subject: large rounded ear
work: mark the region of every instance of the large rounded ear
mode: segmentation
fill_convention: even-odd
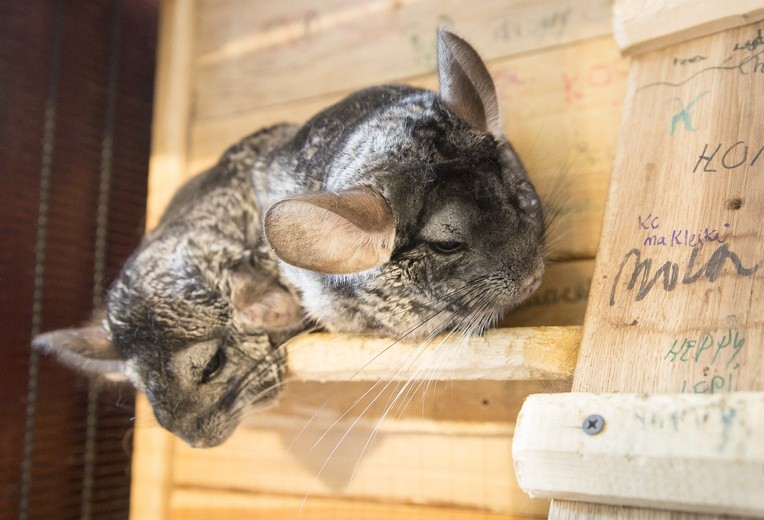
[[[99,325],[79,328],[63,329],[42,334],[34,338],[32,346],[36,349],[45,353],[52,353],[62,362],[68,366],[82,372],[93,375],[97,374],[116,380],[125,379],[125,361],[121,359],[106,332]]]
[[[234,310],[234,318],[243,330],[250,333],[265,331],[271,333],[285,332],[299,327],[305,318],[302,308],[296,299],[274,279],[262,275],[252,268],[239,267],[232,272],[231,289],[231,299]]]
[[[395,239],[395,223],[391,210],[383,198],[371,189],[361,188],[338,193],[320,192],[280,201],[270,208],[265,217],[265,236],[272,249],[279,258],[292,265],[325,274],[352,274],[377,267],[390,259]]]
[[[449,109],[476,129],[489,132],[499,140],[503,140],[503,131],[495,87],[492,79],[484,63],[476,51],[466,41],[441,27],[438,34],[438,69],[441,99]]]

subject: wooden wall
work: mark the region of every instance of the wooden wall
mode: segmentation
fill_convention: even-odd
[[[166,1],[163,5],[148,224],[155,223],[176,187],[186,178],[213,164],[228,145],[260,127],[285,120],[299,122],[360,87],[391,81],[435,88],[435,29],[444,20],[475,46],[486,60],[497,86],[507,132],[555,218],[552,234],[552,258],[544,284],[525,306],[506,320],[504,326],[581,325],[600,231],[628,67],[610,35],[611,7],[609,0],[517,0],[360,0],[284,1],[209,0]],[[546,515],[547,502],[527,498],[515,484],[510,446],[517,409],[528,393],[568,390],[570,381],[433,381],[406,387],[397,383],[305,382],[288,385],[277,407],[252,416],[227,444],[211,450],[191,450],[156,426],[146,403],[141,401],[137,428],[133,509],[133,518],[237,516],[286,518],[301,510],[309,518],[502,518]],[[387,402],[398,393],[407,405],[385,412]]]

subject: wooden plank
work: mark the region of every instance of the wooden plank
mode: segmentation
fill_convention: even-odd
[[[169,510],[169,499],[172,486],[172,470],[173,450],[176,440],[170,433],[158,426],[153,416],[150,405],[144,395],[140,393],[136,395],[136,426],[133,433],[133,452],[131,470],[130,516],[131,520],[160,520],[166,518]]]
[[[194,81],[195,90],[194,105],[199,118],[218,117],[254,108],[345,91],[431,72],[435,67],[435,38],[437,26],[445,20],[478,49],[486,60],[610,33],[611,0],[541,0],[534,2],[515,0],[489,0],[481,3],[479,10],[468,0],[420,0],[414,1],[386,0],[354,2],[296,2],[290,13],[279,7],[270,17],[267,8],[254,9],[247,0],[228,0],[200,4],[198,32],[199,38]]]
[[[626,101],[602,235],[573,390],[590,392],[711,393],[734,391],[763,391],[764,285],[760,269],[764,258],[761,221],[764,216],[764,184],[760,179],[764,146],[764,77],[763,48],[747,49],[764,27],[760,22],[634,57],[628,82]],[[550,516],[601,514],[601,509],[575,504],[560,512],[553,503]]]
[[[518,417],[513,442],[513,455],[519,484],[530,496],[705,513],[764,516],[764,406],[764,393],[738,393],[706,395],[686,394],[664,394],[658,395],[573,393],[529,396]],[[587,417],[594,412],[604,418],[604,429],[593,436],[586,431]]]
[[[188,132],[190,121],[191,87],[191,52],[193,41],[192,30],[194,15],[192,2],[185,0],[164,0],[161,4],[154,109],[152,124],[152,139],[149,178],[147,212],[147,227],[152,228],[158,221],[174,192],[188,176],[186,167]]]
[[[298,336],[287,344],[290,375],[299,380],[332,381],[375,381],[380,380],[403,381],[427,379],[432,380],[476,380],[567,379],[573,374],[581,331],[580,326],[564,327],[500,328],[487,331],[485,335],[468,338],[459,334],[438,337],[428,341],[398,341],[394,339],[370,336],[355,336],[344,334],[315,333]]]
[[[600,234],[605,195],[610,174],[625,85],[626,65],[611,37],[602,37],[557,48],[492,62],[488,66],[497,84],[507,134],[528,168],[531,176],[555,221],[551,230],[551,249],[558,259],[591,258],[595,255]],[[299,102],[253,110],[220,119],[194,120],[191,131],[188,176],[214,164],[225,149],[243,136],[264,126],[284,121],[301,122],[343,97],[343,93]],[[438,88],[434,74],[411,79],[407,82],[419,87]]]
[[[304,497],[324,462],[328,460],[319,485],[310,490],[311,501],[328,495],[379,501],[391,499],[409,503],[453,504],[526,515],[545,515],[548,505],[545,500],[528,500],[514,482],[511,459],[506,459],[514,420],[529,393],[569,391],[570,383],[566,381],[471,381],[427,382],[403,388],[401,383],[383,384],[368,382],[299,383],[289,380],[275,406],[253,413],[223,447],[207,450],[191,449],[162,429],[156,422],[148,404],[142,397],[136,420],[136,436],[158,438],[169,441],[161,450],[139,445],[141,477],[172,449],[172,491],[187,486],[213,491],[235,489],[251,495],[265,493],[290,494]],[[133,483],[142,486],[143,499],[168,501],[167,487],[154,485],[156,479]],[[486,466],[482,459],[489,456],[482,447],[477,451],[465,451],[479,445],[484,434],[495,439],[489,445],[502,453],[493,465]],[[414,448],[430,438],[438,439],[413,458],[400,451],[407,438],[416,440]],[[384,431],[372,445],[375,456],[361,455],[362,450],[376,426]],[[354,476],[355,484],[339,490],[344,480],[350,479],[358,459],[365,469]],[[468,493],[483,485],[489,490],[470,497]],[[257,469],[264,467],[279,467],[277,475]],[[347,431],[347,436],[332,455],[331,450]],[[402,476],[406,487],[394,485],[393,480]],[[444,474],[435,479],[424,478],[433,471]],[[324,434],[328,438],[316,448],[312,446]],[[473,483],[462,491],[460,485],[464,479]],[[404,435],[393,443],[384,440]],[[396,469],[390,467],[391,461],[398,461]],[[457,451],[464,454],[454,460]]]
[[[613,32],[624,54],[631,55],[657,49],[755,22],[764,19],[764,2],[760,0],[728,0],[721,2],[713,0],[616,0],[613,9]]]
[[[170,520],[212,520],[253,519],[284,520],[298,518],[302,520],[385,520],[398,518],[403,519],[436,520],[520,520],[529,517],[521,517],[461,508],[453,508],[356,501],[352,500],[313,498],[303,502],[303,497],[260,494],[253,494],[206,490],[202,488],[185,488],[174,491],[171,500]]]
[[[152,152],[149,169],[149,196],[147,206],[147,228],[153,227],[176,188],[181,184],[186,174],[185,160],[190,96],[189,72],[192,35],[191,31],[193,16],[192,3],[182,0],[166,0],[160,3],[160,21],[155,89],[155,107],[152,125]],[[158,520],[166,517],[171,483],[171,467],[173,439],[170,434],[145,419],[147,413],[151,414],[150,406],[143,395],[139,394],[136,399],[136,427],[133,440],[130,517],[135,520]]]
[[[726,515],[709,515],[693,513],[684,513],[676,511],[659,510],[620,506],[613,506],[554,500],[554,507],[550,512],[548,520],[582,520],[594,518],[601,520],[733,520],[738,517]]]
[[[561,381],[469,382],[427,383],[415,386],[411,392],[400,383],[381,384],[351,381],[331,383],[288,383],[276,406],[251,415],[226,444],[210,450],[193,450],[177,441],[173,472],[176,485],[218,490],[238,490],[252,494],[284,494],[315,499],[341,496],[350,499],[471,507],[511,514],[546,515],[547,501],[528,499],[518,488],[514,478],[509,447],[514,421],[525,397],[530,393],[569,390],[569,384]],[[260,468],[279,468],[276,472]]]
[[[387,420],[359,417],[357,412],[344,417],[329,410],[318,414],[312,421],[268,414],[253,416],[246,427],[238,429],[226,443],[210,450],[194,450],[176,442],[173,472],[176,485],[261,493],[285,493],[309,498],[343,496],[350,499],[474,508],[519,515],[546,515],[548,501],[528,498],[516,485],[509,448],[513,425],[507,422],[499,423],[436,421],[417,419]]]
[[[582,260],[578,261],[552,262],[547,265],[543,280],[539,288],[526,302],[506,316],[501,322],[500,327],[557,326],[567,326],[583,324],[594,266],[594,260]]]
[[[737,43],[751,39],[764,24],[733,30],[634,58],[620,142],[591,293],[590,308],[576,374],[576,391],[638,391],[655,392],[764,390],[764,349],[760,348],[764,335],[764,271],[747,272],[764,261],[761,221],[764,217],[764,185],[759,177],[764,160],[764,67],[749,50],[730,53]],[[693,64],[675,65],[674,58],[702,55],[708,58]]]

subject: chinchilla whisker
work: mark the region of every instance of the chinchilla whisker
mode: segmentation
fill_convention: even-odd
[[[427,363],[420,363],[410,377],[396,392],[394,396],[388,398],[388,402],[382,414],[376,422],[372,431],[363,447],[351,473],[350,482],[352,482],[362,459],[371,448],[374,442],[382,424],[394,407],[403,396],[405,401],[405,396],[410,394],[413,383],[419,379],[418,375],[427,368]],[[426,350],[432,343],[436,337],[430,337],[417,348],[421,347],[420,352],[417,357]],[[446,341],[441,341],[434,349],[430,351],[430,357],[436,356]]]
[[[303,502],[303,506],[319,478],[323,473],[327,465],[341,445],[358,423],[366,412],[369,410],[376,400],[376,398],[371,401],[351,423],[326,457],[323,463],[314,477],[310,484]],[[325,431],[313,445],[313,450],[321,441],[339,422],[343,418],[351,411],[360,400],[350,407]],[[390,380],[384,386],[378,396],[394,381]],[[371,391],[371,389],[363,394],[365,395]],[[372,388],[378,385],[374,384]]]
[[[445,336],[441,338],[437,346],[431,350],[429,356],[421,362],[395,395],[390,397],[383,413],[363,449],[354,469],[354,474],[361,459],[372,444],[382,422],[390,413],[395,405],[399,405],[398,417],[400,417],[426,380],[428,385],[446,358],[439,352],[448,345],[450,337],[458,331],[454,329],[449,331]],[[422,345],[427,347],[436,339],[435,334],[431,334]],[[469,338],[469,334],[459,342],[463,345],[467,343]],[[472,297],[473,290],[463,296],[464,300]],[[473,312],[477,314],[485,311],[481,307]],[[424,372],[428,374],[425,378],[419,376]],[[435,363],[428,362],[431,358],[435,358]],[[480,300],[489,300],[484,295]]]
[[[411,392],[411,388],[414,382],[419,380],[418,375],[432,366],[421,362],[411,377],[402,385],[398,383],[399,388],[394,396],[390,398],[382,415],[375,426],[370,437],[365,445],[353,471],[353,475],[364,454],[369,448],[378,431],[382,421],[387,417],[395,405],[400,402],[402,397],[406,401]],[[464,301],[471,300],[483,290],[481,282],[476,284],[468,284],[463,288],[451,291],[456,297],[445,303],[442,308],[418,324],[405,334],[398,338],[395,343],[412,334],[426,322],[436,318],[446,309],[458,301]],[[327,456],[306,495],[306,499],[318,479],[333,456],[360,420],[368,411],[374,403],[393,382],[389,380],[378,391],[376,396],[358,415],[349,426]],[[411,366],[427,349],[441,329],[437,326],[399,365],[398,370],[404,370],[406,365]],[[321,436],[314,444],[314,449],[336,425],[354,409],[357,404],[364,398],[380,386],[381,380],[377,382],[349,407]],[[447,344],[446,339],[452,334],[458,332],[452,329],[436,348],[431,351],[430,356],[438,356],[443,345]],[[442,355],[438,358],[442,363]],[[482,276],[476,281],[482,281]],[[422,384],[420,379],[418,386]]]
[[[450,339],[456,331],[450,329],[441,339],[438,345],[434,348],[430,357],[434,357],[434,363],[422,363],[420,367],[426,367],[425,374],[421,377],[418,376],[419,371],[411,377],[419,379],[417,384],[411,386],[406,396],[404,396],[399,407],[397,418],[401,418],[406,409],[410,404],[413,399],[420,391],[424,383],[426,383],[425,387],[421,394],[422,396],[422,406],[424,406],[424,401],[430,385],[434,380],[437,384],[436,374],[440,371],[441,366],[445,363],[447,359],[451,360],[451,355],[449,351],[448,357],[441,355],[440,350],[445,349],[448,344]],[[424,415],[424,408],[422,411]]]
[[[328,463],[344,441],[357,424],[371,407],[387,388],[394,382],[394,378],[389,378],[371,401],[358,415],[349,426],[328,455],[317,475],[316,479],[320,476]],[[387,373],[392,376],[393,370],[399,371],[404,369],[407,362],[409,366],[415,362],[427,348],[436,337],[438,331],[433,331],[405,358],[402,360],[397,369],[392,369]],[[384,378],[378,381],[350,406],[319,438],[313,445],[313,449],[321,442],[330,431],[360,403],[362,399],[378,387],[381,382],[385,380]],[[386,416],[403,390],[409,386],[410,379],[404,385],[402,389],[398,391],[397,395],[393,402],[388,404],[380,420],[374,428],[372,435],[378,430],[379,425]],[[427,318],[428,320],[433,318],[442,312],[448,306],[444,304],[444,308]],[[361,455],[361,459],[365,451],[368,447],[368,441]],[[309,490],[308,495],[315,482],[315,479]],[[404,338],[398,338],[395,343],[400,341]],[[421,370],[424,365],[420,365],[419,370]]]
[[[404,370],[411,372],[409,377],[404,384],[404,389],[407,385],[409,389],[402,399],[402,403],[408,403],[413,396],[411,392],[416,389],[411,385],[412,380],[421,380],[420,375],[423,372],[429,370],[443,357],[439,355],[439,351],[447,341],[448,335],[438,338],[438,332],[433,332],[423,339],[418,348],[422,348],[421,353],[410,363],[408,367],[401,367],[401,371]],[[426,358],[420,360],[413,372],[410,371],[412,365],[419,357],[437,338],[438,344],[431,350]],[[384,414],[386,416],[395,404],[395,402],[389,399]],[[403,413],[407,404],[403,404],[399,409],[399,416]],[[430,363],[434,357],[436,363]]]
[[[351,381],[359,373],[391,348],[398,344],[412,334],[416,332],[417,329],[444,312],[453,301],[447,301],[441,303],[440,309],[434,312],[424,320],[407,331],[382,350],[376,354],[368,361],[352,376],[347,380]],[[316,443],[316,446],[328,432],[333,428],[346,416],[350,413],[354,407],[370,393],[375,390],[378,384],[382,384],[383,378],[378,381],[352,404],[327,430]],[[296,442],[312,423],[318,415],[320,411],[326,407],[331,398],[328,398],[305,424],[290,443],[290,448]],[[463,292],[467,292],[475,290],[470,284],[464,286],[453,290],[448,294],[453,295]],[[387,375],[392,375],[396,369],[391,369]],[[430,334],[437,334],[437,330]],[[385,391],[386,386],[380,392]]]
[[[543,240],[544,250],[544,258],[553,259],[557,252],[557,245],[564,241],[570,233],[569,226],[563,227],[564,217],[580,212],[582,208],[572,203],[573,196],[569,185],[576,185],[576,180],[582,174],[572,174],[570,167],[560,172],[548,190],[540,195],[544,212],[544,236]]]
[[[314,449],[322,441],[332,428],[333,428],[343,419],[368,395],[384,382],[384,385],[377,395],[378,396],[394,382],[393,376],[396,372],[401,370],[400,366],[391,368],[384,377],[376,382],[365,392],[341,415],[333,423],[316,441],[311,448]],[[363,415],[375,402],[375,397],[364,409],[345,434],[340,441],[345,437],[356,423]],[[401,361],[401,365],[407,362],[408,358],[412,356],[417,357],[416,353],[420,346],[418,346]],[[388,350],[394,345],[403,340],[400,338],[384,349],[383,352]],[[337,450],[336,446],[332,453]]]

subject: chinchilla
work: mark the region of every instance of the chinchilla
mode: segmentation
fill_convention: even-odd
[[[119,370],[147,394],[160,424],[195,446],[215,446],[229,436],[245,409],[276,396],[285,372],[285,355],[278,346],[313,320],[327,330],[377,333],[397,337],[423,337],[445,331],[479,332],[522,301],[539,285],[544,268],[544,215],[538,196],[521,162],[503,133],[495,88],[486,67],[472,46],[443,28],[438,35],[439,93],[394,84],[360,90],[301,125],[280,125],[255,133],[228,150],[215,168],[190,181],[175,197],[156,230],[148,234],[108,294],[105,317],[98,326],[47,333],[37,338],[34,345],[57,352],[63,361],[95,371]]]
[[[281,140],[284,128],[276,127],[259,132],[228,150],[218,165],[188,182],[174,197],[157,227],[145,236],[137,251],[129,258],[107,296],[101,317],[87,327],[59,330],[37,336],[34,347],[56,353],[63,362],[82,371],[107,375],[112,379],[127,379],[147,395],[159,423],[194,447],[216,446],[230,436],[241,418],[252,406],[269,402],[276,396],[286,368],[282,342],[308,326],[294,290],[284,281],[262,238],[259,213],[250,176],[254,158],[270,149]]]
[[[484,63],[469,43],[442,29],[438,36],[439,93],[399,86],[386,86],[360,91],[307,121],[268,163],[268,175],[254,174],[258,192],[268,210],[264,222],[265,237],[279,259],[285,277],[299,290],[304,308],[315,319],[330,331],[376,331],[385,335],[423,337],[447,330],[480,331],[527,297],[539,285],[544,268],[544,216],[539,198],[522,164],[503,133],[495,88]]]

